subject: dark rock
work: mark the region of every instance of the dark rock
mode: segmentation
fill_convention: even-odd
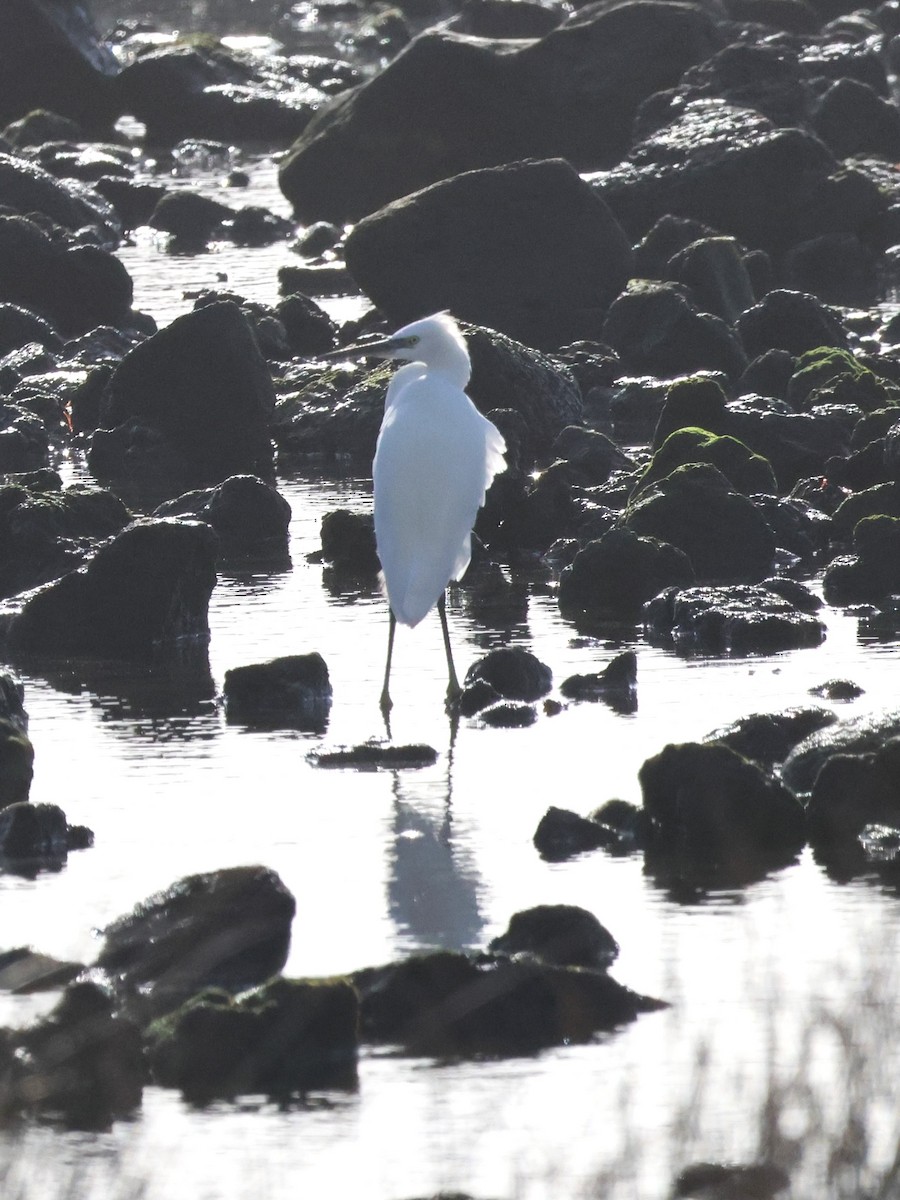
[[[711,1200],[771,1200],[774,1196],[790,1187],[790,1177],[783,1169],[772,1163],[739,1164],[707,1162],[697,1162],[683,1168],[675,1179],[673,1193],[675,1197],[707,1197]],[[767,5],[773,0],[764,0]]]
[[[900,737],[890,737],[870,753],[835,753],[827,758],[816,776],[807,805],[810,841],[817,850],[843,846],[853,851],[858,851],[857,840],[866,826],[900,827]]]
[[[142,182],[116,176],[103,175],[94,185],[94,190],[112,206],[124,230],[131,231],[141,226],[146,225],[161,199],[167,194],[167,189],[161,184]]]
[[[68,850],[68,825],[64,811],[55,804],[32,804],[22,801],[5,806],[0,812],[0,855],[7,860],[65,860]]]
[[[8,671],[0,671],[0,719],[7,721],[13,726],[24,733],[28,727],[28,716],[24,706],[24,685]]]
[[[640,476],[633,495],[633,501],[638,501],[648,487],[670,475],[678,468],[693,463],[706,463],[716,468],[736,491],[749,496],[758,493],[773,493],[777,491],[777,482],[771,466],[765,458],[752,452],[743,442],[731,436],[719,436],[705,429],[687,426],[673,431],[655,451],[651,461]],[[661,425],[671,411],[672,395],[670,390],[669,400],[659,420]]]
[[[272,381],[247,320],[234,302],[215,303],[180,317],[128,353],[113,373],[102,406],[102,427],[109,431],[131,419],[140,421],[163,436],[183,465],[184,473],[201,484],[216,484],[234,474],[256,474],[267,480],[273,477],[273,452],[267,428],[275,405]],[[135,446],[120,467],[127,477],[142,468],[140,449]],[[99,454],[96,433],[91,458]]]
[[[83,138],[84,132],[79,122],[43,108],[35,108],[25,113],[25,115],[7,125],[0,134],[13,148],[20,149],[41,146],[46,143],[63,142],[78,142]]]
[[[204,991],[173,1012],[155,1021],[148,1030],[148,1058],[155,1083],[180,1089],[187,1100],[195,1103],[259,1093],[282,1100],[311,1089],[334,1088],[355,1089],[359,998],[350,983],[341,979],[302,980],[277,978],[237,999],[224,992]]]
[[[829,304],[851,306],[871,306],[878,297],[882,284],[875,255],[865,246],[857,234],[846,232],[834,232],[798,243],[786,253],[783,263],[783,275],[786,286],[799,292],[810,293]]]
[[[494,687],[484,679],[477,679],[470,684],[466,684],[458,701],[459,711],[462,716],[471,717],[499,701],[501,697]]]
[[[586,1042],[599,1030],[610,1030],[636,1019],[640,1013],[665,1007],[660,1002],[634,993],[604,972],[493,957],[480,960],[445,951],[412,957],[399,963],[357,972],[350,978],[360,993],[362,1038],[399,1044],[408,1053],[444,1057],[488,1054],[506,1056],[531,1053],[545,1046]]]
[[[826,568],[823,579],[823,592],[826,602],[837,605],[877,602],[900,590],[900,518],[883,515],[862,518],[853,531],[854,554],[837,556]]]
[[[744,655],[758,653],[769,654],[791,649],[818,646],[825,637],[825,625],[821,620],[796,608],[790,601],[763,586],[739,584],[721,587],[699,587],[682,590],[669,589],[645,606],[645,628],[647,639],[656,644],[671,644],[678,653],[731,654]]]
[[[227,720],[231,723],[268,727],[285,727],[321,732],[326,728],[332,697],[332,690],[325,661],[318,653],[277,658],[265,663],[253,664],[227,670],[224,679],[224,700]]]
[[[214,199],[188,191],[164,193],[149,216],[147,223],[151,228],[171,234],[177,241],[193,247],[202,247],[222,225],[225,221],[234,216],[234,210]]]
[[[796,368],[796,357],[786,350],[779,348],[772,348],[763,351],[752,359],[737,385],[741,393],[756,393],[777,398],[783,398],[787,390],[788,383]]]
[[[96,965],[127,990],[151,991],[153,1011],[169,1011],[204,987],[213,986],[236,992],[261,983],[280,970],[287,958],[296,901],[275,872],[261,866],[242,866],[186,877],[137,905],[131,914],[123,916],[103,930],[104,940]]]
[[[295,355],[303,357],[314,357],[319,354],[330,352],[335,346],[337,331],[336,323],[311,298],[295,292],[281,300],[276,308],[277,315],[284,325],[290,347]]]
[[[60,0],[8,0],[0,12],[0,79],[0,125],[40,107],[50,109],[80,121],[98,122],[111,113],[108,95],[109,84],[118,71],[118,64],[109,47],[101,41],[85,6]]]
[[[820,696],[826,699],[841,701],[849,701],[855,699],[864,694],[864,689],[851,680],[841,679],[832,679],[810,688],[810,694]]]
[[[640,2],[611,9],[590,5],[538,41],[493,42],[432,29],[414,40],[380,74],[364,85],[342,94],[319,112],[283,160],[279,183],[301,220],[354,221],[402,195],[462,172],[528,158],[565,157],[578,171],[617,161],[627,148],[632,117],[642,98],[675,83],[687,65],[706,59],[717,44],[711,19],[697,7]]]
[[[756,357],[771,349],[783,349],[796,356],[823,346],[847,349],[847,337],[838,316],[815,297],[805,293],[787,290],[774,290],[739,317],[736,327],[749,357]]]
[[[620,854],[627,854],[643,848],[647,843],[650,830],[648,815],[645,810],[621,799],[610,799],[589,814],[589,819],[604,828],[615,840],[611,849]]]
[[[821,729],[809,736],[796,746],[785,761],[782,770],[783,782],[798,795],[810,793],[820,771],[828,760],[836,755],[857,757],[878,752],[881,746],[900,735],[900,711],[888,710],[864,713]]]
[[[871,516],[885,516],[900,518],[900,482],[887,482],[844,496],[832,517],[833,527],[840,537],[849,539],[859,521]]]
[[[47,1018],[16,1036],[22,1067],[20,1090],[24,1108],[43,1115],[61,1117],[68,1127],[91,1130],[108,1128],[113,1120],[128,1117],[140,1106],[146,1073],[141,1036],[136,1024],[114,1012],[109,996],[93,982],[72,983]]]
[[[541,38],[562,23],[565,15],[560,9],[543,5],[532,0],[464,0],[459,12],[446,23],[444,27],[462,33],[481,38],[497,39]]]
[[[34,748],[19,719],[2,716],[0,720],[0,810],[28,800],[33,774]],[[9,678],[4,674],[4,680]]]
[[[763,856],[773,852],[796,853],[805,842],[804,810],[787,788],[725,745],[686,743],[666,746],[660,753],[645,761],[639,771],[644,807],[652,823],[654,835],[670,848],[680,845],[715,859]]]
[[[346,263],[360,287],[396,327],[428,313],[449,309],[458,318],[498,330],[528,345],[549,348],[596,334],[603,311],[630,276],[632,252],[624,233],[603,202],[567,162],[557,159],[521,162],[465,173],[400,199],[358,222],[345,240]]]
[[[793,748],[811,734],[834,723],[838,719],[831,710],[819,707],[792,707],[779,712],[755,714],[741,718],[708,734],[704,741],[724,744],[746,759],[756,762],[764,768],[771,769],[782,764]]]
[[[672,546],[647,537],[641,537],[628,528],[616,528],[584,546],[561,574],[558,597],[561,610],[565,616],[586,612],[615,619],[636,620],[643,605],[669,585],[686,586],[693,582],[693,570],[686,554]]]
[[[719,370],[732,377],[740,376],[746,366],[746,357],[739,341],[730,328],[721,318],[696,310],[675,285],[637,280],[612,303],[602,327],[602,339],[615,350],[629,370],[640,372],[646,371],[669,376],[705,369]]]
[[[316,221],[309,225],[298,238],[293,248],[299,253],[308,257],[317,257],[336,246],[343,236],[343,232],[338,226],[326,221]]]
[[[826,472],[826,465],[833,456],[847,454],[847,424],[834,413],[824,409],[811,413],[795,413],[779,411],[762,403],[754,407],[752,398],[744,397],[728,403],[724,424],[729,433],[743,441],[750,449],[768,460],[776,476],[778,492],[792,488],[796,483],[817,473],[821,478]]]
[[[133,285],[127,270],[113,254],[95,245],[66,245],[64,241],[54,241],[33,221],[24,217],[0,215],[0,300],[25,308],[45,319],[61,334],[67,337],[80,335],[100,325],[126,325],[132,320]],[[0,162],[0,196],[2,192],[2,166]]]
[[[612,659],[602,672],[586,674],[578,674],[567,677],[560,686],[560,693],[568,699],[583,701],[605,700],[618,712],[634,712],[637,708],[637,659],[634,651],[624,651]]]
[[[359,514],[341,508],[325,514],[322,519],[321,528],[322,557],[341,575],[348,575],[354,578],[375,576],[381,568],[376,549],[373,514]]]
[[[491,651],[471,665],[466,675],[465,684],[469,686],[477,680],[485,680],[505,699],[528,701],[536,701],[548,693],[552,686],[552,673],[549,667],[542,663],[530,652],[521,647],[504,647]]]
[[[775,548],[774,538],[764,518],[751,500],[733,490],[718,470],[708,464],[690,464],[679,468],[643,491],[625,513],[624,524],[637,534],[673,544],[688,556],[698,581],[721,583],[762,579],[770,570]]]
[[[719,237],[704,237],[692,243],[672,256],[666,267],[667,277],[688,286],[694,303],[701,312],[712,313],[732,326],[740,314],[754,303],[755,298],[752,280],[739,245],[733,238]]]
[[[220,540],[220,550],[224,557],[238,556],[264,558],[286,555],[291,509],[289,502],[271,485],[254,475],[233,475],[214,488],[196,490],[162,504],[153,513],[154,518],[181,517],[204,521],[214,529]]]
[[[378,769],[414,769],[434,765],[438,757],[437,751],[424,744],[401,745],[370,743],[334,751],[322,751],[310,755],[310,761],[317,766],[329,768],[348,768],[371,771]]]
[[[541,905],[515,913],[510,919],[507,930],[490,941],[488,951],[512,956],[526,955],[551,964],[583,967],[605,970],[619,954],[619,944],[593,914],[576,905],[559,904],[555,905]]]
[[[117,245],[120,232],[111,207],[95,190],[71,180],[60,181],[36,164],[23,157],[0,153],[0,193],[6,213],[32,217],[44,217],[63,230],[73,233],[87,227],[103,245],[111,247]]]
[[[535,723],[537,714],[533,706],[525,703],[515,703],[508,701],[501,701],[480,710],[478,716],[483,724],[496,728],[525,728]]]
[[[133,524],[97,551],[87,565],[11,603],[5,614],[5,630],[9,650],[16,656],[146,658],[185,642],[205,644],[208,637],[208,603],[216,578],[217,538],[204,523],[152,520]]]
[[[574,812],[551,805],[540,820],[533,838],[534,845],[543,858],[552,862],[560,862],[580,854],[589,852],[599,848],[614,848],[617,844],[617,838],[608,828],[592,818],[582,816]]]
[[[5,355],[30,343],[37,343],[47,350],[57,353],[62,349],[63,341],[47,321],[26,309],[11,303],[1,303],[0,308],[0,355]]]
[[[634,468],[634,460],[611,439],[599,431],[582,426],[572,425],[563,429],[554,441],[550,453],[557,459],[562,459],[575,470],[586,486],[598,485],[606,482],[614,471]]]
[[[46,991],[56,991],[73,981],[84,969],[83,964],[58,960],[25,947],[0,953],[0,990],[14,994],[24,995]]]
[[[795,126],[778,128],[758,112],[712,98],[690,101],[671,121],[632,148],[629,157],[611,170],[588,177],[633,239],[639,238],[664,214],[703,220],[720,233],[737,239],[743,245],[778,255],[793,243],[826,233],[843,232],[859,233],[885,209],[885,201],[875,184],[859,172],[839,164],[819,139]],[[744,341],[748,354],[759,353]]]

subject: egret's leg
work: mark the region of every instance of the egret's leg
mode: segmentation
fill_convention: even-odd
[[[380,699],[380,706],[383,713],[387,713],[393,707],[389,692],[389,685],[396,621],[393,611],[389,609],[389,631],[387,653],[383,687]]]
[[[448,671],[447,701],[452,703],[458,699],[462,692],[456,673],[452,657],[451,646],[445,610],[445,594],[442,593],[437,604],[441,624]]]

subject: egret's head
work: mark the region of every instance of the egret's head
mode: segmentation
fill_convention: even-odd
[[[447,373],[463,388],[468,380],[471,368],[465,340],[454,318],[446,311],[407,324],[388,338],[366,344],[353,346],[322,356],[330,358],[360,355],[424,363],[428,369]]]

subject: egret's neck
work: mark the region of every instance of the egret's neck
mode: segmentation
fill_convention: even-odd
[[[468,354],[464,346],[451,342],[440,347],[439,351],[430,355],[427,366],[428,372],[438,372],[444,376],[459,389],[464,390],[471,376],[471,366]]]

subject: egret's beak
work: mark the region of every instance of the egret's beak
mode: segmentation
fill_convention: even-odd
[[[397,352],[408,348],[415,343],[413,339],[405,337],[391,337],[367,343],[340,348],[336,350],[317,355],[316,358],[324,360],[346,359],[356,357],[367,357],[390,358]]]

